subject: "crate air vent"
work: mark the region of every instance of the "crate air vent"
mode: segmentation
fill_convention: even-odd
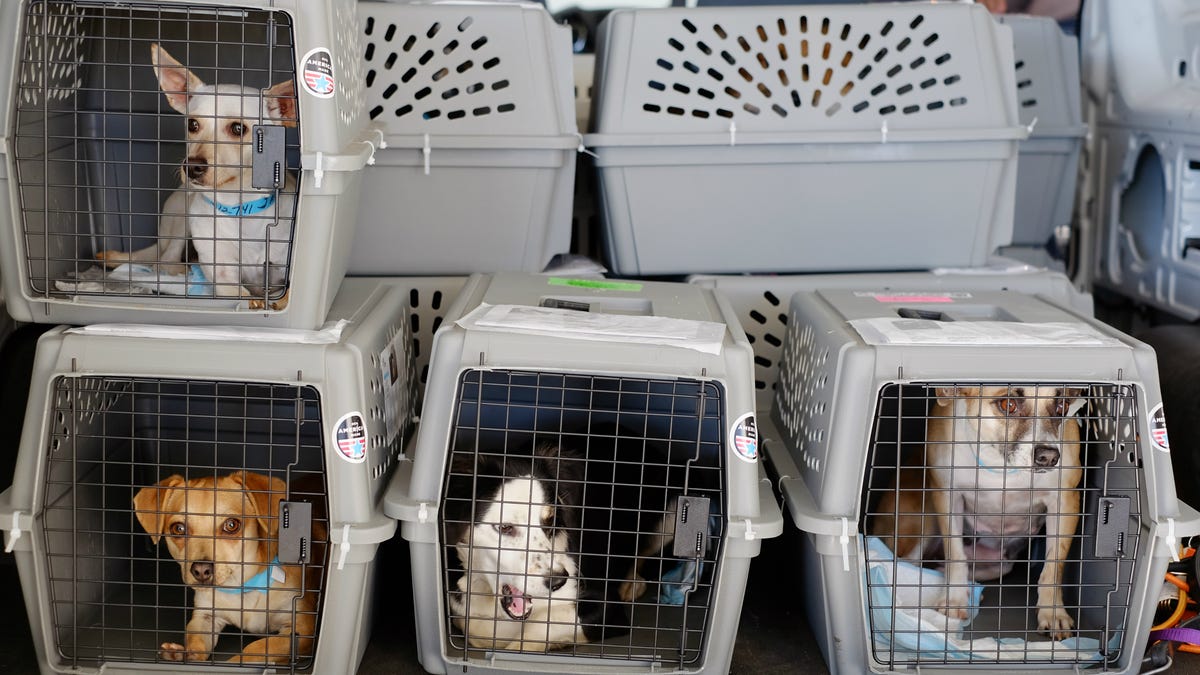
[[[667,39],[647,84],[648,96],[642,107],[645,112],[698,118],[773,115],[784,118],[799,111],[815,110],[828,117],[851,114],[909,115],[965,105],[968,99],[956,90],[962,80],[950,55],[939,43],[939,33],[922,27],[924,16],[919,14],[904,24],[881,19],[879,25],[859,25],[808,15],[758,25],[746,34],[734,34],[719,22],[704,26],[684,18],[677,33]]]
[[[468,16],[453,24],[435,22],[421,30],[413,30],[367,16],[364,32],[365,37],[366,85],[371,95],[370,119],[404,118],[415,116],[428,120],[444,117],[451,120],[481,117],[512,112],[517,107],[508,90],[512,82],[506,69],[509,64],[498,56],[483,31],[484,27]]]

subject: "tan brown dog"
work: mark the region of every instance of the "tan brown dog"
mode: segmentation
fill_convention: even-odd
[[[235,663],[288,663],[294,656],[311,655],[314,644],[320,567],[309,565],[306,579],[303,566],[280,564],[277,559],[279,502],[285,498],[288,489],[283,480],[245,471],[224,476],[190,479],[174,475],[141,490],[132,499],[138,520],[156,544],[164,538],[170,553],[180,564],[183,580],[194,592],[192,615],[186,626],[185,644],[162,643],[161,658],[174,661],[207,661],[223,628],[231,624],[246,632],[277,635],[256,640],[228,661]],[[324,540],[314,523],[314,540]]]
[[[1064,607],[1061,585],[1063,567],[1078,526],[1081,500],[1076,488],[1081,478],[1078,420],[1069,416],[1082,394],[1079,389],[1030,386],[989,386],[981,387],[937,387],[934,406],[927,423],[923,462],[902,461],[897,484],[883,496],[868,530],[890,546],[899,559],[944,561],[947,592],[939,610],[951,618],[968,618],[968,580],[987,581],[1007,574],[1030,538],[1045,525],[1047,554],[1038,582],[1038,628],[1059,640],[1069,636],[1074,622]]]

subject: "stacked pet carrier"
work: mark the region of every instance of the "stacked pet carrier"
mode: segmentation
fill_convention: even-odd
[[[888,270],[983,264],[998,247],[1010,243],[1018,142],[1028,134],[1018,119],[1011,35],[980,6],[908,4],[883,6],[755,7],[614,11],[602,24],[598,44],[592,131],[584,140],[596,153],[601,220],[611,267],[622,274]]]
[[[344,280],[362,176],[379,136],[367,129],[355,1],[219,3],[25,0],[0,8],[16,61],[5,73],[3,201],[12,223],[0,247],[8,307],[18,319],[86,325],[51,329],[39,342],[13,486],[2,495],[6,549],[15,553],[41,670],[48,672],[196,671],[215,663],[297,672],[353,672],[369,636],[376,547],[396,530],[378,506],[410,428],[416,395],[407,289],[374,280]]]
[[[903,668],[948,667],[948,673],[1022,667],[1138,673],[1167,562],[1178,553],[1176,538],[1200,533],[1200,515],[1176,499],[1153,352],[1146,346],[1078,313],[1028,295],[980,292],[968,298],[881,298],[842,289],[797,293],[791,300],[774,410],[762,434],[795,523],[807,533],[801,553],[806,572],[820,590],[807,596],[810,622],[833,672],[892,672]]]
[[[1087,116],[1092,132],[1084,184],[1078,199],[1085,241],[1081,251],[1080,274],[1091,283],[1190,321],[1200,318],[1200,235],[1195,219],[1200,156],[1196,149],[1200,133],[1192,112],[1200,98],[1194,47],[1198,25],[1194,14],[1174,3],[1125,3],[1100,1],[1086,3],[1081,30]]]
[[[566,252],[571,244],[571,211],[577,139],[573,93],[570,29],[556,24],[544,7],[513,4],[424,4],[360,2],[358,6],[365,45],[366,115],[382,128],[387,148],[377,153],[375,165],[367,170],[350,270],[357,274],[439,275],[499,271],[541,271],[555,254]]]
[[[5,130],[3,209],[12,216],[0,262],[9,309],[20,320],[77,323],[120,321],[167,324],[237,324],[311,329],[321,325],[347,266],[363,166],[370,160],[376,137],[366,129],[353,1],[213,4],[30,0],[6,4],[2,14],[15,60],[0,83],[8,104],[0,109],[0,124]]]
[[[258,331],[109,325],[54,329],[40,341],[14,484],[4,495],[6,544],[16,555],[42,669],[115,672],[161,663],[182,670],[186,643],[188,661],[244,658],[246,662],[320,672],[353,672],[363,652],[369,626],[375,547],[396,528],[376,507],[398,458],[412,413],[410,342],[401,288],[348,279],[330,311],[331,326],[323,331]],[[267,657],[250,658],[254,641],[273,634],[284,641],[269,644]],[[235,523],[213,521],[244,512],[245,518]],[[201,581],[205,561],[216,581]],[[214,601],[219,610],[202,620]],[[193,638],[209,646],[196,651]]]
[[[455,302],[435,340],[420,428],[385,497],[386,512],[401,521],[401,534],[410,544],[420,659],[429,672],[625,672],[644,671],[727,672],[750,561],[758,553],[761,539],[778,535],[783,523],[758,459],[750,349],[728,304],[710,291],[682,284],[587,280],[517,274],[472,277]]]

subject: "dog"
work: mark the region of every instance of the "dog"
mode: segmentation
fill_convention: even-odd
[[[207,85],[156,43],[151,46],[151,61],[160,86],[172,108],[187,117],[187,156],[180,168],[181,186],[166,199],[160,215],[157,244],[131,252],[107,250],[95,254],[109,268],[130,262],[157,265],[163,273],[182,274],[186,243],[192,241],[200,266],[218,297],[249,297],[249,309],[265,309],[267,294],[284,293],[270,308],[285,309],[288,301],[286,270],[290,255],[297,180],[285,170],[285,184],[279,191],[252,188],[252,126],[264,118],[288,127],[298,126],[294,80],[288,79],[261,91],[237,85]]]
[[[221,630],[229,624],[251,633],[276,633],[249,643],[241,653],[227,660],[232,663],[289,663],[293,655],[311,656],[315,636],[320,567],[278,563],[277,538],[279,527],[279,503],[286,497],[287,485],[280,479],[242,470],[225,476],[188,479],[175,474],[137,492],[132,501],[137,519],[155,544],[164,539],[169,552],[180,565],[183,582],[193,590],[192,613],[186,626],[184,644],[162,643],[159,657],[169,661],[208,661]],[[313,541],[326,541],[323,526],[314,518]],[[322,554],[314,547],[313,559]]]
[[[456,451],[447,485],[444,521],[448,561],[454,555],[460,566],[448,565],[452,580],[448,604],[454,624],[475,648],[540,652],[599,641],[628,632],[629,616],[618,603],[632,604],[645,596],[650,585],[642,576],[647,560],[663,563],[664,550],[672,541],[677,498],[665,484],[664,462],[621,454],[628,441],[615,440],[613,461],[595,461],[605,445],[593,437],[586,460],[582,453],[554,444],[538,444],[534,449],[509,453]]]
[[[898,558],[916,561],[943,561],[947,592],[938,609],[950,618],[968,618],[968,580],[995,580],[1008,573],[1031,537],[1045,527],[1046,553],[1037,591],[1038,629],[1060,640],[1069,636],[1074,624],[1064,607],[1062,592],[1063,568],[1080,520],[1080,427],[1072,414],[1082,395],[1081,389],[1032,386],[986,386],[978,387],[935,387],[936,397],[928,420],[922,462],[903,461],[891,490],[887,491],[875,510],[870,531],[890,545]]]

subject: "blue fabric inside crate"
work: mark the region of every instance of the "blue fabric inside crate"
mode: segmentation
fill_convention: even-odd
[[[942,572],[901,560],[897,561],[888,547],[877,537],[869,537],[864,541],[867,556],[868,596],[867,606],[876,650],[901,661],[988,660],[1047,660],[1077,662],[1101,661],[1100,641],[1089,638],[1070,638],[1059,641],[1048,640],[1030,641],[1017,638],[963,638],[963,630],[978,615],[983,589],[982,584],[972,583],[968,595],[968,618],[964,620],[950,618],[935,609],[946,592],[946,581]]]

